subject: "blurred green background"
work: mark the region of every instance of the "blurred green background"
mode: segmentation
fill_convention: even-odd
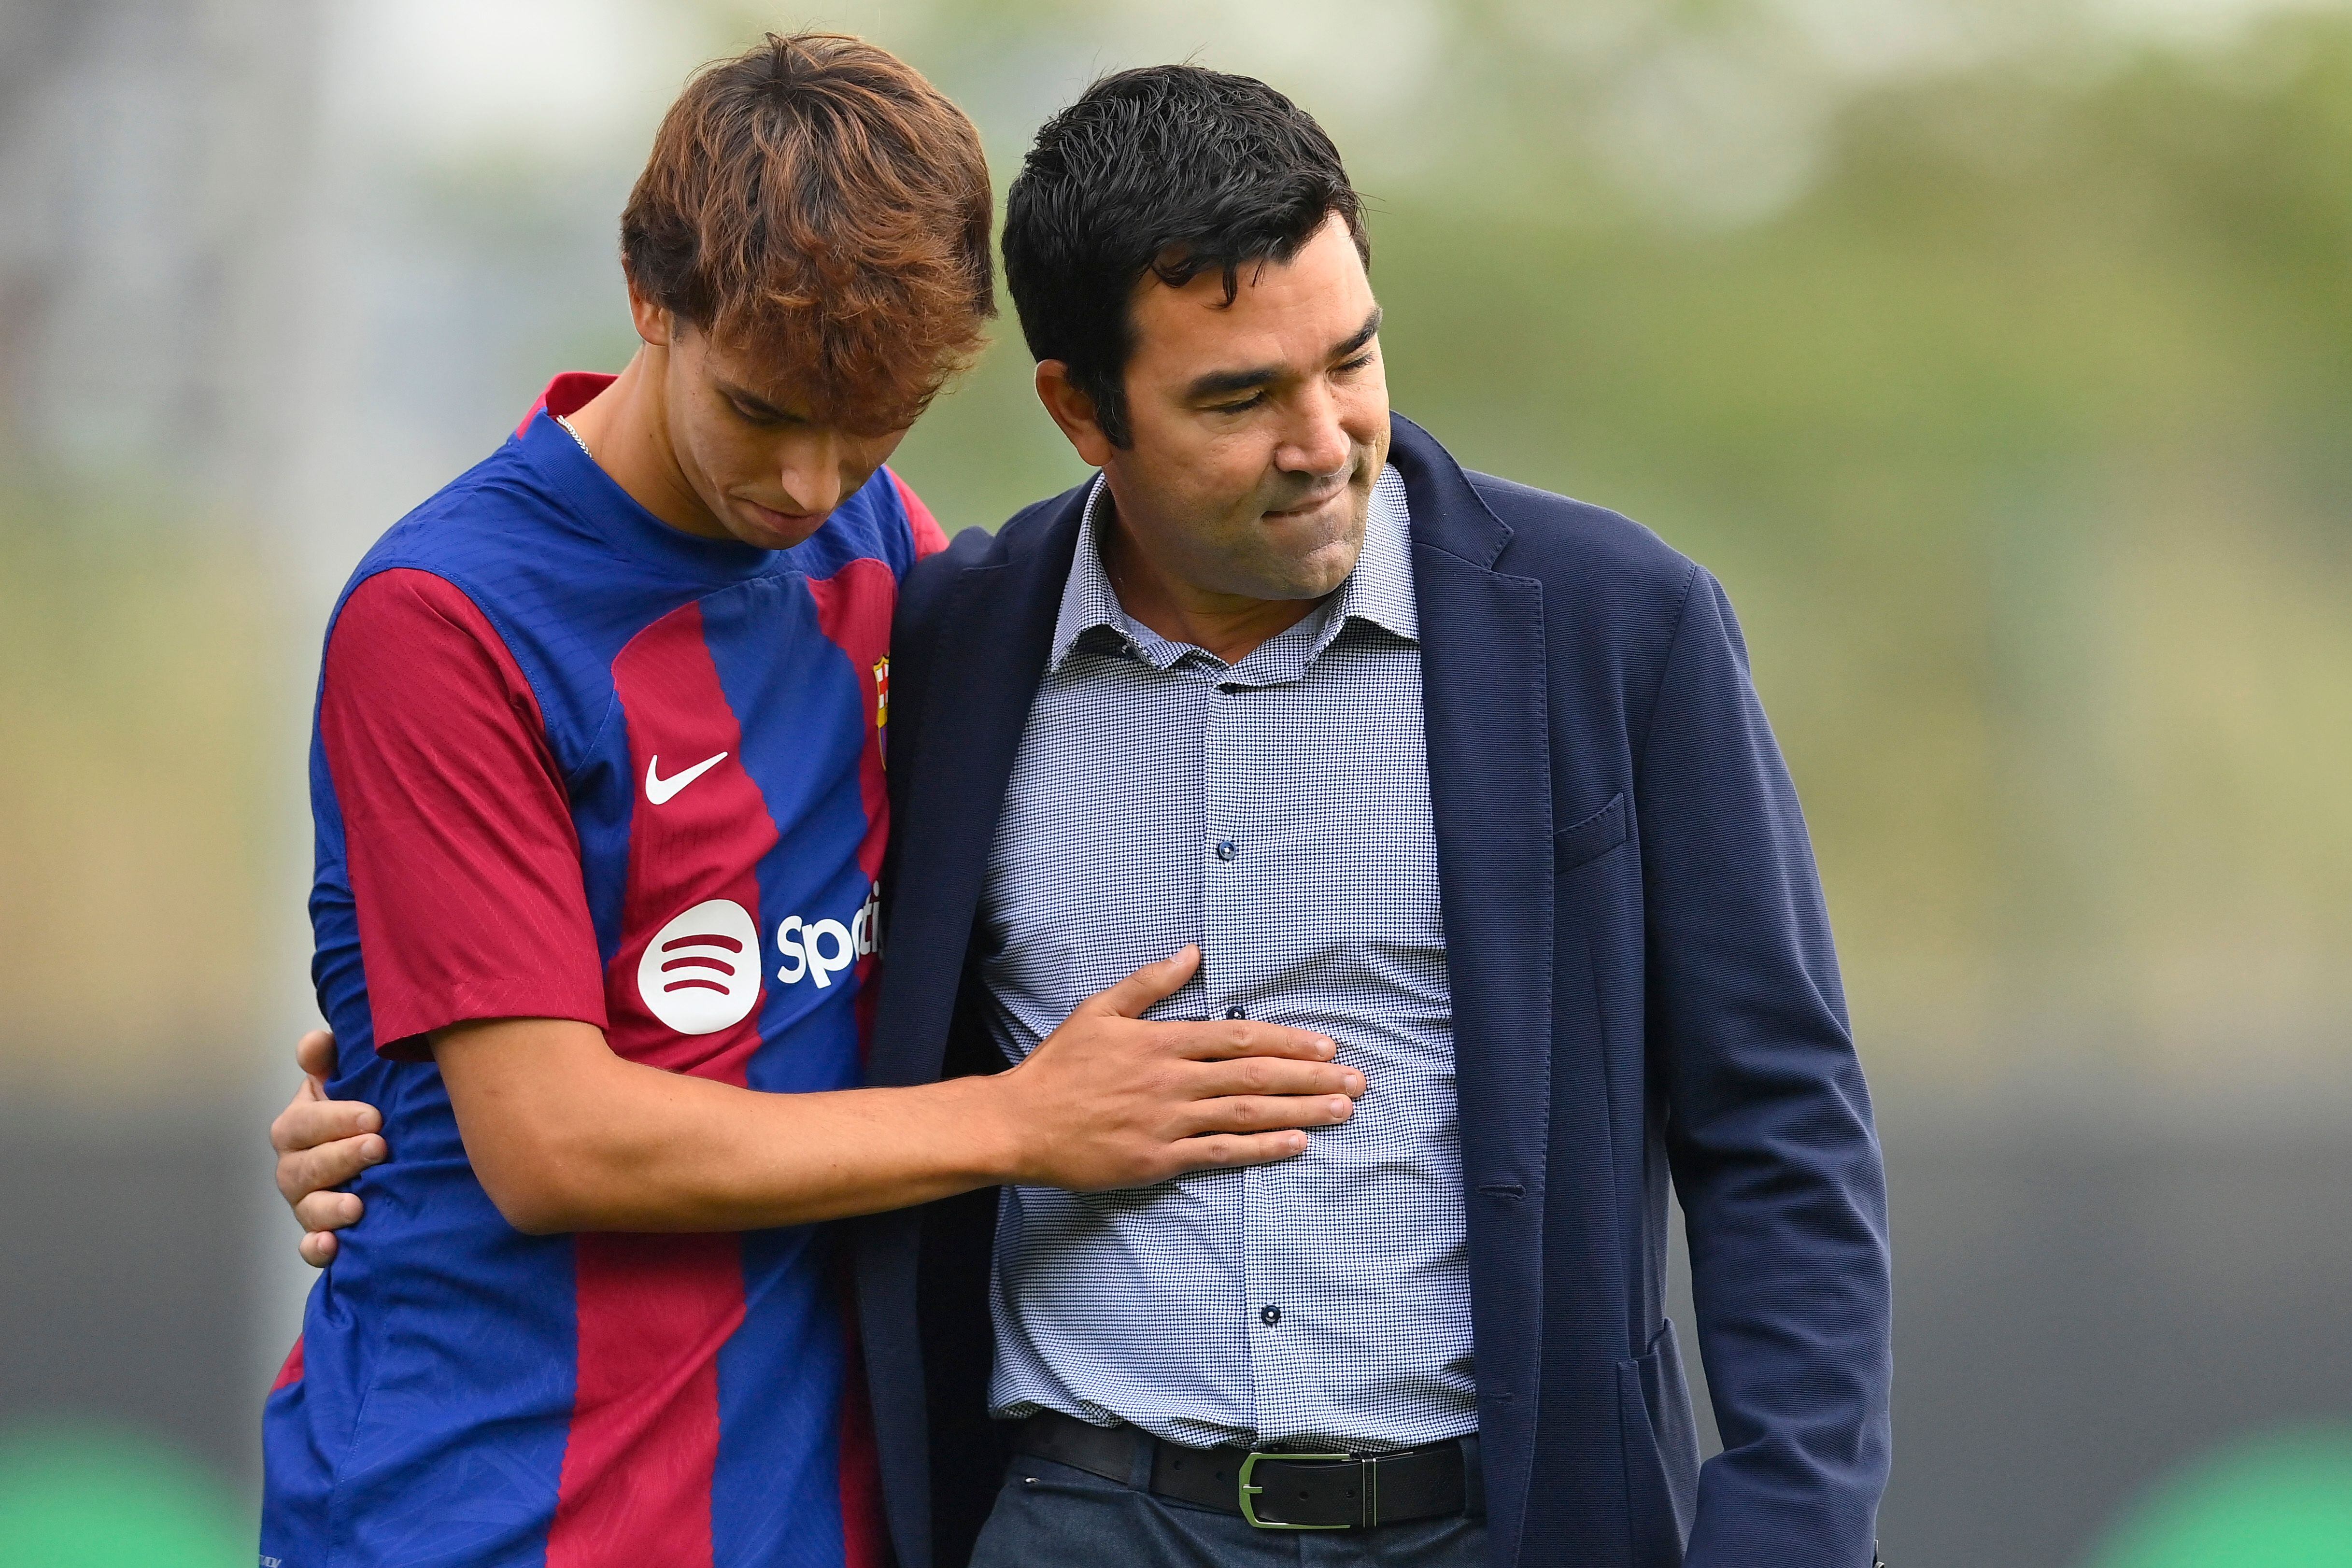
[[[837,26],[900,49],[974,114],[1003,185],[1035,124],[1103,69],[1179,57],[1265,77],[1322,119],[1368,196],[1393,400],[1472,465],[1624,510],[1714,569],[1733,593],[1815,834],[1863,1049],[1887,1124],[1906,1318],[1888,1555],[1899,1564],[2224,1563],[2163,1552],[2158,1489],[2223,1442],[2352,1418],[2352,1377],[2338,1343],[2352,1221],[2352,10],[2251,0],[1301,0],[1289,4],[918,0],[785,13],[743,4],[0,0],[0,1176],[12,1178],[11,1255],[45,1261],[7,1286],[0,1424],[98,1416],[177,1445],[234,1497],[252,1483],[254,1410],[303,1286],[257,1151],[305,1007],[303,730],[325,606],[368,539],[500,437],[552,370],[619,367],[628,350],[613,225],[661,109],[691,66],[773,26]],[[1082,473],[1034,402],[1010,314],[982,365],[916,429],[898,464],[950,527],[993,523]],[[2337,1521],[2263,1562],[2352,1563]],[[0,1508],[0,1566],[52,1560],[15,1547]]]

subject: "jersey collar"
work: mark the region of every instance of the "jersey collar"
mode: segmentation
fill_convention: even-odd
[[[732,539],[709,539],[676,528],[645,508],[596,464],[556,417],[578,411],[616,378],[603,373],[572,371],[555,375],[515,434],[525,455],[597,532],[617,547],[656,565],[694,577],[717,581],[743,580],[788,567],[788,552],[761,549]]]

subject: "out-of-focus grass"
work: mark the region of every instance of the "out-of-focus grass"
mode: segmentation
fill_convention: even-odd
[[[2315,1424],[2239,1440],[2171,1477],[2141,1500],[2094,1553],[2088,1568],[2345,1568],[2352,1563],[2352,1431],[2338,1424]]]
[[[141,1435],[102,1427],[55,1423],[14,1430],[0,1438],[0,1568],[238,1568],[253,1560],[250,1526],[227,1488],[176,1453]]]
[[[15,490],[0,497],[0,1078],[71,1092],[163,1092],[215,1073],[232,1059],[209,1055],[206,1045],[248,1040],[256,1015],[262,852],[257,803],[267,798],[262,737],[278,651],[259,554],[241,537],[202,519],[158,517]]]

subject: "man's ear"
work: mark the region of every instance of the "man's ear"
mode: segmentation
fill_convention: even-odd
[[[1108,465],[1113,445],[1101,428],[1093,399],[1071,382],[1065,361],[1045,359],[1036,364],[1034,384],[1041,402],[1086,464],[1097,469]]]
[[[675,330],[675,318],[669,310],[655,302],[641,290],[634,278],[624,271],[633,323],[642,341],[651,347],[669,347]]]

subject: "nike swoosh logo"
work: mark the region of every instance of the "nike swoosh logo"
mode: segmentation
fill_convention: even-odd
[[[645,785],[646,798],[655,806],[666,804],[686,787],[725,758],[730,754],[722,751],[665,779],[658,773],[658,756],[649,758]]]

